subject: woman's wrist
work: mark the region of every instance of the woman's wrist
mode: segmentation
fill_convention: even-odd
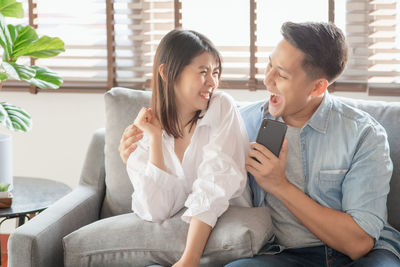
[[[148,134],[149,138],[150,145],[155,144],[155,145],[159,145],[161,143],[162,137],[161,130],[158,134],[158,131],[157,133],[155,132]]]
[[[149,156],[150,162],[160,169],[166,171],[166,170],[163,157],[162,146],[162,141],[161,134],[159,135],[151,135],[149,136],[150,154]]]
[[[180,261],[186,266],[199,266],[200,262],[201,255],[192,255],[189,253],[185,251],[182,256]]]

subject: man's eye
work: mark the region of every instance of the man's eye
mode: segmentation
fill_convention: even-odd
[[[279,76],[280,77],[284,79],[286,79],[288,78],[280,74],[278,74]]]
[[[207,74],[207,71],[202,71],[199,73],[203,74]]]
[[[219,71],[215,71],[214,73],[213,71],[213,75],[219,76],[217,75],[219,75]]]

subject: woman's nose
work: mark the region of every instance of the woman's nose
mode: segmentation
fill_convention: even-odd
[[[207,84],[212,87],[214,88],[217,87],[218,83],[218,79],[217,81],[218,78],[213,76],[214,75],[207,75]]]

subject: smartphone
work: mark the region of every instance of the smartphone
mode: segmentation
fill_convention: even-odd
[[[262,123],[259,129],[256,141],[257,143],[261,144],[271,151],[277,158],[279,155],[287,129],[287,124],[275,120],[267,119],[263,119]]]

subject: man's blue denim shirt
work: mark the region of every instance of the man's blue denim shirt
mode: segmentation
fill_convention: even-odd
[[[386,202],[393,168],[385,129],[373,118],[368,114],[362,111],[344,104],[335,97],[326,92],[323,101],[311,118],[303,127],[300,134],[300,148],[302,160],[303,174],[305,178],[305,193],[320,205],[348,213],[375,241],[374,249],[381,248],[390,250],[400,258],[400,233],[387,224],[387,213]],[[273,118],[268,111],[268,102],[263,101],[240,107],[240,111],[245,124],[251,142],[255,142],[257,134],[263,118]],[[266,192],[258,186],[251,174],[248,174],[250,184],[253,194],[253,206],[266,206]]]

